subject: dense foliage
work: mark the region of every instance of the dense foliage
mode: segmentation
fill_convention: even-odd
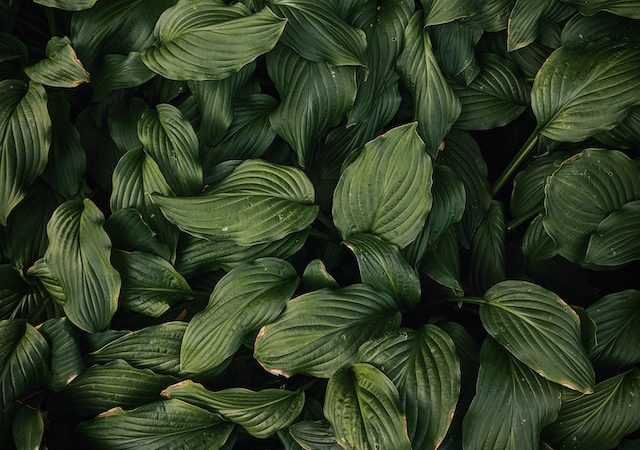
[[[135,0],[1,0],[0,9],[0,448],[21,450],[54,449],[516,450],[640,449],[640,2],[636,0]]]

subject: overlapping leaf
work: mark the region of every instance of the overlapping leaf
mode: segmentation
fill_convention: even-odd
[[[568,17],[572,14],[573,10],[569,5],[563,3],[559,0],[543,0],[533,3],[523,0],[516,0],[513,9],[509,18],[508,37],[507,45],[509,51],[514,51],[525,47],[531,43],[536,39],[543,29],[554,23],[559,22]]]
[[[31,80],[47,86],[73,88],[85,83],[89,82],[89,74],[82,65],[75,52],[68,37],[52,37],[47,44],[46,49],[46,59],[43,60],[31,66],[25,68],[25,72]]]

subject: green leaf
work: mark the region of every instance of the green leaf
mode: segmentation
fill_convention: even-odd
[[[636,1],[632,0],[561,0],[564,2],[577,7],[580,13],[587,16],[593,15],[601,11],[609,12],[621,16],[636,19],[640,19],[640,9]]]
[[[76,340],[76,331],[67,318],[52,318],[39,325],[38,329],[47,341],[51,351],[51,378],[49,379],[48,386],[52,391],[60,391],[77,377],[85,368],[79,346]]]
[[[78,58],[74,50],[68,37],[57,37],[53,36],[48,42],[46,48],[46,59],[39,62],[24,69],[28,77],[32,80],[47,86],[67,88],[74,88],[84,83],[89,83],[89,75]]]
[[[63,309],[71,321],[78,327],[90,332],[99,331],[108,326],[116,309],[121,284],[120,275],[110,264],[111,242],[103,228],[104,216],[90,199],[68,201],[57,208],[47,226],[49,245],[44,258],[54,277],[60,282],[65,298]]]
[[[602,381],[595,386],[593,394],[589,395],[580,395],[574,394],[565,399],[556,422],[545,429],[544,438],[555,448],[574,450],[586,448],[594,450],[607,450],[615,447],[624,436],[640,427],[640,370],[636,369]]]
[[[154,34],[156,45],[142,52],[142,61],[153,71],[171,80],[220,80],[228,77],[253,61],[259,56],[272,50],[284,30],[286,20],[280,18],[267,8],[252,15],[244,5],[240,4],[229,6],[219,0],[180,0],[176,5],[166,10],[160,17],[155,27]]]
[[[417,12],[412,17],[404,33],[405,46],[397,62],[397,67],[403,83],[411,92],[413,103],[413,117],[418,123],[418,131],[425,142],[428,151],[432,158],[436,156],[443,140],[462,111],[460,102],[447,82],[435,58],[429,34],[425,31],[421,12]]]
[[[637,319],[640,315],[640,291],[634,290],[627,290],[607,295],[588,307],[587,311],[590,318],[595,322],[596,328],[597,343],[591,352],[590,357],[596,366],[609,373],[616,373],[640,363],[640,347],[636,344],[640,338],[640,329],[635,325]]]
[[[416,123],[398,127],[367,143],[359,157],[345,169],[334,192],[333,207],[334,222],[343,239],[358,233],[371,233],[401,248],[405,247],[417,237],[431,208],[432,199],[430,190],[432,168],[430,159],[425,150],[424,144],[416,132]]]
[[[535,262],[549,259],[557,255],[556,244],[546,231],[543,225],[544,216],[539,213],[529,225],[523,237],[522,244],[522,252],[529,260]]]
[[[434,325],[427,325],[418,331],[406,329],[366,343],[361,346],[358,357],[359,361],[372,364],[378,368],[391,380],[398,390],[402,409],[406,414],[408,425],[408,434],[415,449],[430,448],[438,448],[448,431],[456,406],[460,389],[460,364],[454,343],[443,330]]]
[[[202,170],[199,160],[199,148],[197,136],[191,125],[177,108],[168,104],[161,104],[156,106],[156,110],[149,110],[144,112],[138,122],[138,136],[145,150],[157,163],[165,179],[176,195],[193,195],[200,192],[202,187]]]
[[[281,39],[282,43],[290,47],[305,59],[316,62],[326,62],[336,66],[358,66],[363,65],[363,54],[367,44],[365,35],[363,31],[350,26],[339,17],[332,1],[296,0],[268,0],[269,5],[277,15],[287,19],[287,24]]]
[[[298,444],[305,450],[341,450],[342,448],[337,443],[334,433],[329,424],[322,421],[315,422],[307,421],[294,423],[289,429],[289,433]]]
[[[68,11],[76,11],[88,9],[94,6],[97,0],[33,0],[37,3],[46,6],[60,9]]]
[[[17,270],[9,264],[0,264],[0,319],[12,319],[20,315],[20,311],[23,303],[28,291],[28,286],[22,278]]]
[[[41,411],[30,406],[24,405],[18,411],[13,421],[12,428],[12,434],[16,450],[39,450],[44,433],[44,421]]]
[[[85,370],[54,397],[55,407],[60,413],[69,414],[76,418],[86,418],[91,417],[115,407],[132,408],[158,399],[160,391],[175,380],[170,376],[157,375],[148,369],[136,369],[120,359],[104,365],[91,367]]]
[[[430,26],[428,30],[431,38],[435,57],[442,71],[448,79],[457,81],[463,86],[467,86],[476,78],[480,71],[480,67],[475,55],[475,47],[482,36],[483,31],[467,22],[457,21],[435,26]]]
[[[450,229],[441,236],[425,254],[421,266],[421,272],[426,274],[430,278],[440,285],[450,289],[454,297],[460,297],[464,295],[464,291],[461,280],[461,272],[460,249],[458,241],[453,229]]]
[[[255,342],[254,356],[267,371],[280,375],[289,376],[299,373],[324,378],[328,378],[340,368],[354,361],[360,345],[367,341],[399,326],[400,316],[394,300],[389,296],[365,285],[352,285],[341,289],[330,289],[326,288],[299,296],[289,302],[285,311],[276,321],[262,328]]]
[[[383,373],[370,364],[358,363],[350,367],[339,370],[329,380],[325,399],[324,414],[333,427],[337,442],[343,448],[369,450],[386,448],[401,450],[411,450],[412,446],[407,433],[407,419],[403,413],[397,389]]]
[[[425,14],[425,26],[431,26],[451,22],[455,20],[465,18],[474,14],[480,6],[480,1],[476,0],[421,0]]]
[[[122,281],[122,286],[120,296],[120,302],[122,307],[130,311],[153,317],[159,317],[167,311],[172,305],[180,300],[190,297],[191,289],[186,281],[167,261],[156,255],[140,252],[127,252],[118,250],[113,252],[112,258],[113,264],[120,274]]]
[[[0,32],[0,63],[17,60],[24,61],[28,60],[28,50],[23,42],[18,38],[12,34]]]
[[[529,368],[512,357],[491,339],[487,337],[480,353],[480,367],[477,385],[477,393],[464,420],[464,450],[496,450],[539,449],[541,444],[540,435],[543,428],[555,420],[561,407],[561,387],[540,377]]]
[[[631,149],[635,149],[640,148],[640,107],[634,107],[629,113],[625,119],[616,127],[608,131],[595,135],[594,138],[605,145],[610,148]]]
[[[525,81],[517,75],[517,67],[508,60],[504,60],[492,53],[487,53],[483,55],[480,74],[466,87],[453,87],[454,91],[462,105],[462,111],[455,125],[458,128],[468,130],[486,130],[504,126],[512,122],[524,112],[529,102],[529,88]]]
[[[508,26],[508,20],[516,0],[486,0],[481,3],[479,8],[467,21],[473,26],[488,32],[495,32],[505,30]]]
[[[181,349],[181,370],[190,373],[200,373],[216,368],[239,349],[245,336],[277,318],[298,286],[298,279],[294,268],[286,262],[275,258],[262,258],[254,262],[241,265],[231,271],[216,284],[206,308],[191,320],[184,336]]]
[[[215,240],[229,239],[239,245],[246,246],[270,242],[281,239],[290,234],[305,229],[315,218],[319,207],[313,205],[314,197],[314,189],[304,173],[295,168],[269,163],[259,160],[248,160],[239,165],[228,177],[213,186],[206,194],[196,197],[173,198],[152,194],[153,201],[161,208],[163,214],[180,229],[195,236]]]
[[[585,48],[560,47],[548,58],[536,76],[531,93],[532,108],[538,123],[538,131],[543,135],[555,140],[567,142],[579,142],[599,133],[613,128],[625,119],[631,108],[640,101],[640,47],[624,42],[595,43]]]
[[[227,389],[215,392],[209,391],[200,384],[187,380],[168,387],[160,394],[164,397],[181,400],[219,414],[225,419],[241,426],[250,434],[257,438],[263,439],[290,425],[301,413],[305,400],[304,392],[297,392],[278,389],[268,389],[257,391],[239,388]]]
[[[374,288],[388,293],[395,299],[401,307],[410,308],[420,301],[421,292],[420,281],[417,274],[404,258],[396,246],[374,235],[368,234],[356,234],[348,237],[344,243],[355,256],[357,260],[362,282]]]
[[[559,0],[543,0],[533,3],[526,0],[516,0],[509,19],[507,46],[509,52],[513,51],[526,47],[537,39],[543,29],[554,23],[560,22],[570,16],[574,12],[573,8],[563,3]]]
[[[480,307],[480,317],[485,328],[491,336],[519,360],[546,379],[577,391],[588,393],[593,392],[594,372],[581,341],[579,316],[557,295],[537,285],[523,281],[505,281],[494,286],[486,292],[483,303]]]
[[[506,230],[502,203],[494,200],[483,220],[479,224],[471,239],[471,248],[469,274],[469,279],[471,290],[482,295],[487,289],[505,279],[506,275],[505,236]]]
[[[622,17],[606,13],[600,13],[593,16],[587,17],[580,15],[575,16],[563,27],[561,35],[561,41],[562,45],[583,47],[594,41],[605,38],[615,40],[636,40],[640,35],[640,30],[637,29],[635,20]]]
[[[47,96],[43,87],[39,84],[31,82],[27,84],[18,80],[5,80],[0,82],[0,225],[6,226],[9,214],[17,204],[21,202],[27,194],[27,189],[44,170],[47,162],[49,147],[51,140],[51,122],[47,109]]]
[[[573,262],[591,266],[605,266],[618,265],[640,257],[640,250],[632,240],[621,242],[619,238],[627,239],[637,234],[637,200],[640,200],[640,173],[637,165],[624,154],[616,151],[587,149],[562,163],[558,169],[547,179],[545,190],[545,208],[544,225],[545,229],[557,244],[559,254]]]
[[[152,79],[155,75],[142,61],[140,52],[134,51],[126,55],[114,54],[105,55],[102,64],[99,69],[93,71],[92,84],[94,86],[93,97],[93,101],[103,101],[112,91],[139,86]]]
[[[80,424],[77,430],[84,440],[97,450],[130,450],[143,448],[150,450],[177,450],[187,448],[217,450],[223,447],[233,428],[233,424],[222,421],[218,415],[179,400],[167,400],[148,404],[130,411],[124,411],[118,408],[108,412],[90,421]]]
[[[144,369],[150,369],[157,373],[177,376],[180,372],[180,346],[188,323],[180,322],[166,322],[161,324],[144,328],[127,334],[107,343],[97,350],[88,355],[88,360],[92,363],[105,363],[116,360],[122,359],[135,368]]]
[[[105,224],[105,230],[108,233],[114,247],[121,250],[142,252],[156,255],[166,260],[170,260],[172,253],[167,245],[159,241],[156,234],[144,220],[142,216],[138,210],[134,208],[123,208],[110,215]]]
[[[269,117],[273,130],[292,146],[296,153],[298,164],[304,168],[313,148],[329,129],[339,124],[343,116],[352,108],[356,95],[356,73],[353,67],[337,67],[325,62],[314,62],[306,60],[287,47],[281,46],[267,56],[267,69],[283,101]]]
[[[315,259],[307,265],[304,271],[302,279],[302,286],[308,291],[318,290],[324,288],[338,288],[339,286],[334,277],[330,274],[321,260]]]
[[[47,342],[37,330],[22,320],[1,320],[0,325],[0,340],[3,344],[0,348],[0,407],[4,408],[32,393],[46,383],[49,374],[48,367],[50,352]]]

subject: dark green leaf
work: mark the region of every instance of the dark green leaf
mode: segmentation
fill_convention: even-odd
[[[13,421],[12,428],[13,438],[16,450],[39,450],[44,433],[44,422],[41,411],[32,407],[25,405],[20,408]]]
[[[38,329],[48,342],[51,352],[51,377],[48,383],[49,388],[54,391],[58,391],[62,389],[76,378],[85,368],[79,346],[76,340],[77,336],[76,331],[67,318],[54,318],[46,321],[39,326]]]
[[[560,22],[570,16],[573,12],[573,8],[563,3],[559,0],[540,0],[534,3],[524,0],[516,0],[509,19],[507,47],[508,45],[508,51],[514,51],[524,47],[536,40],[543,29],[549,26],[549,24]]]
[[[89,74],[82,65],[75,52],[68,37],[52,37],[47,44],[46,49],[46,59],[39,62],[24,69],[29,78],[34,81],[48,86],[68,88],[74,88],[84,83],[89,83]]]

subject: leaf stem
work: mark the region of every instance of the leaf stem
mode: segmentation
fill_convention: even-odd
[[[534,148],[539,138],[539,132],[534,131],[499,177],[492,188],[492,196],[495,196],[513,174],[518,167],[526,158]]]

